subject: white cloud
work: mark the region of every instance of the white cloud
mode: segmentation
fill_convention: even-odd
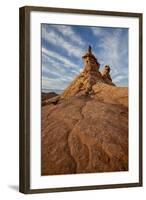
[[[48,69],[48,65],[50,65],[49,61],[48,63],[43,63],[42,66],[42,72],[44,77],[48,76],[48,79],[52,79],[51,77],[53,76],[57,76],[55,77],[57,78],[53,77],[53,79],[58,79],[59,78],[61,80],[71,81],[73,79],[73,75],[70,74],[71,73],[69,73],[61,67],[57,65],[51,65],[50,69],[49,67]],[[74,74],[75,77],[77,75],[75,74]],[[47,75],[44,75],[45,74]]]
[[[47,55],[47,56],[55,59],[64,64],[64,66],[76,68],[79,66],[76,65],[68,59],[65,57],[53,51],[51,51],[43,47],[42,48],[42,53]]]
[[[62,51],[63,55],[54,51],[48,49],[42,46],[42,71],[47,75],[42,78],[42,88],[57,90],[58,89],[64,90],[67,86],[76,76],[78,74],[82,71],[82,68],[76,64],[80,61],[85,49],[84,44],[81,38],[81,36],[76,34],[70,26],[63,26],[49,25],[53,27],[53,28],[46,30],[44,26],[43,29],[42,36],[49,42],[53,44],[56,48],[60,48],[65,50],[66,54],[71,55],[75,58],[68,59]],[[94,49],[98,50],[93,52],[98,59],[101,65],[101,70],[104,65],[109,64],[111,68],[111,75],[114,83],[118,85],[124,85],[128,84],[128,68],[127,70],[128,62],[128,55],[127,40],[122,38],[122,31],[119,29],[115,29],[115,31],[110,31],[107,29],[92,27],[91,26],[91,30],[93,34],[92,39],[95,40]]]
[[[116,29],[110,32],[108,29],[103,30],[100,28],[91,28],[92,32],[96,37],[97,35],[99,39],[97,43],[97,47],[95,47],[99,50],[98,54],[99,62],[101,63],[102,67],[107,64],[110,65],[111,69],[111,75],[113,79],[113,82],[117,83],[119,85],[123,83],[121,82],[127,78],[127,82],[128,80],[127,75],[128,77],[128,49],[127,45],[128,41],[124,38],[123,40],[122,33],[122,29]],[[120,77],[119,75],[120,72]]]
[[[117,75],[114,80],[114,81],[118,83],[119,82],[122,80],[123,80],[123,76],[119,75]]]
[[[65,37],[66,37],[71,41],[77,45],[79,46],[80,45],[84,46],[85,44],[81,37],[77,34],[75,32],[71,26],[65,25],[58,25],[60,26],[56,25],[52,25],[52,27],[54,27],[57,31],[61,32],[59,33],[61,34]]]
[[[100,36],[104,36],[107,32],[102,30],[104,29],[100,27],[91,27],[91,30],[94,35],[99,37]]]
[[[71,56],[71,55],[76,57],[79,58],[82,56],[83,52],[82,48],[79,48],[79,45],[75,44],[74,43],[73,41],[71,42],[68,41],[55,31],[51,29],[50,30],[45,28],[46,27],[42,27],[42,38],[46,40],[52,44],[61,48],[65,49],[67,53],[67,54]]]
[[[55,79],[51,78],[53,79],[49,78],[49,79],[45,77],[43,77],[42,80],[42,87],[43,89],[54,90],[54,91],[57,90],[64,90],[65,89],[67,84],[69,84],[69,81],[59,79]]]
[[[64,57],[59,54],[58,54],[55,52],[50,51],[44,48],[42,48],[42,72],[43,76],[42,81],[42,85],[43,89],[51,89],[55,90],[59,88],[62,90],[67,87],[67,86],[76,76],[79,72],[79,70],[80,68],[70,61]]]

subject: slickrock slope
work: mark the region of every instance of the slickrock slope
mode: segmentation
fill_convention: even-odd
[[[111,172],[114,171],[123,171],[128,170],[128,88],[116,87],[113,83],[109,73],[111,69],[107,65],[102,73],[99,72],[99,63],[91,51],[90,46],[87,53],[83,58],[85,62],[85,66],[83,71],[58,98],[55,104],[54,100],[50,101],[46,105],[42,107],[42,144],[41,142],[42,150],[42,175],[70,174],[75,173]]]

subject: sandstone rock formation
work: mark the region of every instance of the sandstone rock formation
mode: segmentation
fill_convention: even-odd
[[[42,101],[44,101],[53,97],[57,96],[58,95],[54,92],[50,92],[48,93],[42,92],[41,97]]]
[[[107,67],[105,67],[104,72],[103,70],[102,75],[99,70],[100,65],[98,61],[94,55],[92,53],[90,45],[87,52],[83,57],[82,57],[84,61],[84,67],[83,72],[79,74],[76,78],[69,86],[64,92],[61,96],[62,98],[66,98],[71,96],[78,95],[78,96],[82,94],[94,93],[93,89],[92,87],[96,84],[106,83],[114,86],[114,85],[110,76],[110,66],[107,71]]]
[[[108,172],[128,170],[128,89],[124,87],[116,87],[110,76],[110,69],[107,65],[101,74],[99,70],[100,65],[94,55],[92,53],[90,46],[87,52],[83,57],[84,61],[84,69],[79,75],[60,96],[57,96],[57,100],[49,99],[47,103],[42,108],[42,123],[41,156],[42,175],[70,174],[79,173]]]
[[[102,75],[102,77],[106,83],[111,85],[115,85],[112,81],[110,74],[110,69],[109,65],[106,65],[101,73]]]
[[[56,104],[58,99],[59,99],[58,93],[57,95],[55,92],[43,93],[42,91],[41,98],[41,105],[44,106],[50,104],[48,103],[52,103]]]

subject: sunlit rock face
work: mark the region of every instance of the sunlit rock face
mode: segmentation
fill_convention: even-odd
[[[63,98],[67,98],[71,96],[83,94],[93,93],[95,91],[92,89],[95,84],[99,84],[104,83],[114,86],[116,85],[112,82],[112,80],[110,74],[110,68],[109,66],[105,66],[104,71],[103,69],[102,73],[99,71],[100,65],[97,59],[93,54],[90,45],[87,52],[83,57],[82,56],[84,62],[84,66],[83,70],[69,86],[64,92],[61,96]]]
[[[41,135],[41,171],[42,175],[70,174],[79,173],[107,172],[122,171],[128,170],[128,88],[124,87],[116,87],[110,75],[110,68],[107,64],[101,73],[100,70],[100,65],[96,57],[93,55],[91,47],[89,46],[87,53],[83,56],[84,66],[83,70],[67,88],[62,94],[45,100],[44,104],[42,104]]]

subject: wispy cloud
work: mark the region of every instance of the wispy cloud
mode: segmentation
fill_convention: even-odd
[[[43,89],[54,90],[54,91],[57,90],[63,90],[67,87],[66,86],[69,82],[67,80],[59,79],[49,78],[49,79],[45,77],[43,77],[42,80],[42,87]]]
[[[93,47],[93,52],[98,59],[101,65],[101,70],[105,64],[109,64],[111,68],[111,75],[114,83],[121,86],[128,86],[128,29],[115,28],[97,27],[92,27],[61,25],[51,25],[43,24],[42,27],[42,83],[42,87],[46,89],[55,89],[53,90],[61,89],[61,90],[65,89],[72,80],[81,72],[82,68],[82,63],[81,56],[85,53],[88,43]]]
[[[78,35],[73,32],[70,28],[66,26],[66,29],[63,25],[56,29],[58,30],[52,29],[47,29],[46,26],[43,26],[42,29],[42,38],[48,42],[60,48],[63,48],[69,56],[73,56],[78,58],[82,55],[83,51],[83,48],[80,46],[85,44],[83,42]],[[69,36],[70,32],[71,33],[70,38]],[[61,33],[61,34],[59,33],[60,31]],[[63,35],[63,36],[61,35],[62,33]],[[67,39],[69,38],[69,40]]]
[[[123,85],[127,85],[128,83],[128,76],[127,78],[128,70],[128,34],[124,35],[125,33],[122,28],[105,28],[103,31],[101,27],[97,28],[93,28],[91,29],[94,36],[98,37],[99,38],[98,41],[96,48],[98,49],[98,56],[100,60],[101,65],[103,66],[107,64],[109,64],[111,67],[111,74],[114,82],[118,85],[123,84]],[[122,83],[122,79],[123,81],[125,78],[126,75],[127,80]],[[120,77],[119,75],[120,72]]]
[[[42,77],[43,75],[42,84],[43,88],[48,89],[53,89],[54,86],[55,90],[58,83],[58,87],[62,90],[74,79],[79,72],[80,68],[72,62],[63,56],[55,52],[42,48]]]
[[[62,63],[65,65],[63,66],[66,66],[76,68],[77,66],[72,62],[64,56],[61,55],[55,52],[42,47],[42,54],[45,54],[47,56],[57,60]]]
[[[59,33],[60,34],[64,37],[68,39],[68,40],[72,42],[78,46],[80,45],[83,46],[85,45],[85,43],[81,37],[76,33],[75,32],[71,26],[61,25],[60,26],[56,25],[52,25],[52,27],[54,27]]]

